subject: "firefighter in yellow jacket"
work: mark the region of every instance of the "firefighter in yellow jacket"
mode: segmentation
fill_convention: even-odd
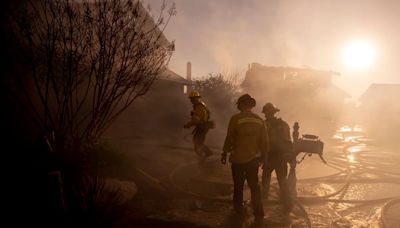
[[[227,154],[230,153],[229,161],[231,162],[231,167],[234,185],[233,204],[234,208],[237,213],[242,214],[243,208],[243,188],[246,179],[251,191],[251,200],[256,223],[262,223],[264,214],[261,198],[260,188],[258,180],[258,172],[260,164],[267,155],[268,149],[268,137],[265,122],[256,114],[252,112],[252,108],[256,105],[256,100],[247,94],[243,94],[237,101],[237,107],[240,113],[232,116],[229,123],[227,135],[225,140],[221,162],[225,165],[227,158]]]
[[[205,158],[210,156],[214,153],[204,144],[205,139],[208,132],[212,127],[212,121],[210,121],[210,113],[205,103],[200,100],[201,96],[197,91],[193,91],[189,93],[189,99],[193,105],[193,109],[191,113],[191,117],[190,121],[185,124],[183,128],[189,128],[195,125],[195,129],[193,131],[193,136],[194,150],[201,158]]]

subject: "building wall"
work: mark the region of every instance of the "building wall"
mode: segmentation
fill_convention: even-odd
[[[147,138],[168,137],[177,137],[183,128],[183,124],[189,119],[190,115],[191,105],[185,94],[183,92],[183,84],[178,83],[166,80],[158,80],[155,83],[147,94],[136,101],[117,119],[106,133],[105,135],[109,137]]]
[[[370,136],[389,144],[400,144],[400,134],[397,133],[400,129],[400,102],[397,100],[400,99],[400,85],[373,85],[369,87],[360,100],[360,105],[357,111],[360,123]]]

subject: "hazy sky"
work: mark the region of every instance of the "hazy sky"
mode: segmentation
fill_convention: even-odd
[[[340,72],[342,76],[338,76],[333,80],[337,85],[356,97],[362,93],[370,83],[400,83],[400,1],[394,0],[174,0],[178,13],[171,21],[165,33],[169,40],[175,40],[176,48],[170,63],[170,68],[182,76],[186,76],[186,62],[191,60],[193,77],[199,77],[212,73],[238,73],[243,76],[249,63],[258,62],[265,65],[280,66],[309,67],[321,70],[332,70]],[[374,46],[377,54],[376,59],[369,68],[357,71],[346,68],[342,61],[341,55],[343,47],[351,41],[360,39],[368,41]],[[160,0],[143,0],[152,5],[152,14],[159,12]],[[170,4],[173,0],[167,0]]]

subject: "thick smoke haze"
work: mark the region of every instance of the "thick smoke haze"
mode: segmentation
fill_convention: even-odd
[[[399,66],[396,62],[400,57],[400,35],[397,24],[400,19],[400,2],[393,0],[377,1],[373,0],[335,1],[301,0],[295,1],[279,0],[175,0],[178,14],[171,21],[165,32],[166,36],[169,40],[175,40],[176,48],[170,63],[170,68],[185,77],[187,60],[192,62],[193,78],[201,77],[211,72],[237,72],[243,77],[249,63],[258,62],[264,65],[279,66],[308,67],[321,70],[331,70],[340,72],[341,76],[334,78],[335,83],[357,99],[371,83],[395,83],[400,81],[398,76]],[[353,71],[346,68],[341,59],[341,53],[344,46],[353,40],[367,40],[375,49],[377,54],[376,59],[371,66],[360,71]],[[158,14],[162,0],[144,0],[152,6],[152,14]],[[167,4],[173,3],[169,0]]]

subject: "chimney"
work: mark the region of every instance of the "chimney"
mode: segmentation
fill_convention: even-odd
[[[191,69],[191,62],[189,62],[191,61],[187,62],[187,67],[186,78],[189,82],[190,81],[192,80]]]

